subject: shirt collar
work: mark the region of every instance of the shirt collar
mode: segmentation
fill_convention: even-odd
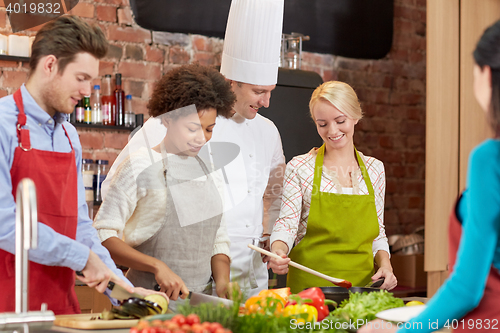
[[[28,91],[25,86],[25,84],[22,84],[21,89],[22,96],[24,107],[25,114],[29,115],[31,117],[37,122],[43,124],[47,123],[51,118],[49,114],[39,106],[32,96]],[[68,119],[68,115],[57,112],[56,113],[53,118],[56,123],[62,123]]]

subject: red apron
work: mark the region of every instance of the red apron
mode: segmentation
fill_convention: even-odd
[[[68,135],[64,128],[72,149],[69,153],[54,152],[32,149],[29,136],[29,129],[22,128],[26,123],[26,117],[23,104],[21,91],[17,90],[14,94],[14,99],[19,110],[17,130],[19,146],[15,148],[13,164],[11,169],[12,195],[16,198],[17,185],[23,178],[30,177],[36,185],[37,195],[38,220],[51,228],[56,232],[72,239],[76,237],[78,211],[77,184],[77,175],[74,150]],[[81,313],[74,288],[75,282],[75,272],[68,267],[48,266],[39,264],[29,261],[29,276],[28,303],[30,311],[39,311],[42,303],[47,303],[50,310],[56,314],[68,314]],[[0,285],[2,290],[0,294],[0,312],[15,312],[15,256],[0,249]]]
[[[496,326],[498,330],[500,323],[500,274],[492,265],[486,284],[484,294],[478,306],[473,310],[465,315],[459,322],[458,328],[454,328],[452,332],[462,332],[466,331],[483,332],[491,332],[491,328]],[[456,208],[454,208],[450,216],[449,233],[449,250],[450,274],[452,274],[452,270],[454,266],[462,232],[462,226],[456,215]],[[475,322],[482,323],[482,330],[480,325],[474,324],[469,327],[473,327],[469,331],[468,326],[469,320]],[[485,328],[486,323],[489,323],[489,329]]]

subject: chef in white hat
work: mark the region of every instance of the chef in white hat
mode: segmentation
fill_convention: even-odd
[[[225,36],[221,67],[221,73],[230,81],[237,98],[234,108],[235,113],[230,119],[218,117],[209,149],[218,145],[231,143],[239,149],[239,154],[229,163],[230,158],[227,153],[224,163],[219,162],[227,182],[225,194],[225,217],[231,244],[230,249],[232,261],[231,266],[231,282],[237,282],[248,297],[258,294],[262,290],[268,288],[268,270],[259,253],[248,248],[249,243],[266,247],[274,224],[279,214],[285,163],[280,135],[274,123],[258,113],[260,107],[269,107],[271,92],[277,84],[283,18],[284,0],[233,0],[230,9]],[[220,155],[213,151],[211,155],[220,160]]]

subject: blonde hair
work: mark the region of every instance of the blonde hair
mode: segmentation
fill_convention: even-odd
[[[336,81],[329,81],[322,84],[313,91],[309,105],[311,116],[314,120],[313,110],[312,112],[314,106],[318,101],[323,100],[330,102],[333,106],[346,115],[355,120],[359,120],[364,116],[357,96],[353,88],[344,82]]]

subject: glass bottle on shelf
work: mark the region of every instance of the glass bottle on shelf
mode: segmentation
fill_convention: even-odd
[[[116,79],[114,97],[115,106],[116,118],[115,125],[118,126],[124,126],[124,110],[125,94],[123,90],[122,89],[122,78],[120,72],[115,75]]]
[[[83,123],[84,121],[84,111],[83,100],[79,100],[77,105],[76,106],[75,115],[76,113],[76,122],[79,123]]]
[[[95,165],[93,159],[82,159],[82,173],[83,183],[85,190],[85,199],[87,203],[89,216],[92,220],[93,218],[94,193],[93,185],[93,181],[95,170]]]
[[[91,124],[92,120],[92,109],[90,105],[90,96],[85,96],[83,100],[84,112],[84,123],[89,124]]]
[[[102,124],[102,117],[101,104],[100,89],[100,85],[94,85],[94,88],[91,96],[92,118],[92,124]]]
[[[108,125],[115,126],[115,116],[113,112],[113,107],[114,101],[113,103],[114,95],[112,94],[111,83],[111,75],[107,74],[104,78],[102,82],[102,95],[101,99],[102,119],[103,125]]]
[[[95,171],[93,179],[94,198],[94,202],[97,204],[103,203],[102,202],[101,186],[104,179],[105,179],[108,172],[108,160],[96,160],[95,167]]]
[[[124,126],[130,128],[135,128],[135,114],[132,109],[132,95],[126,95],[125,103],[124,112],[125,117]]]

